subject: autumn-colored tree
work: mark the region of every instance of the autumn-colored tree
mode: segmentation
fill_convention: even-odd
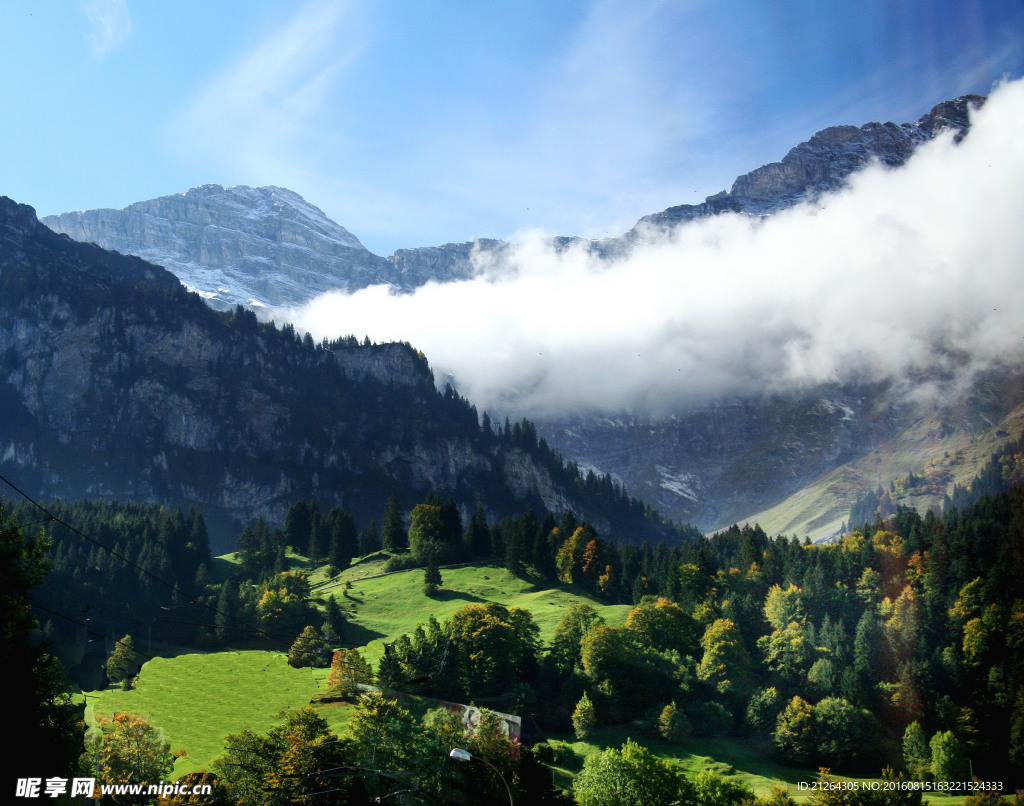
[[[753,688],[753,678],[750,659],[742,640],[742,636],[735,624],[730,619],[717,619],[709,626],[701,640],[703,655],[697,670],[698,677],[713,685],[720,693],[734,695],[740,698],[748,697]]]
[[[334,653],[326,682],[327,690],[345,696],[351,696],[359,692],[359,686],[372,683],[373,679],[372,669],[366,659],[361,656],[357,649],[343,649]]]
[[[517,607],[508,608],[495,602],[467,605],[456,611],[449,620],[447,632],[454,648],[453,657],[448,660],[456,665],[456,677],[461,688],[469,697],[495,695],[510,689],[515,683],[533,676],[536,670],[539,645],[539,630],[528,611]]]
[[[102,732],[102,736],[95,736],[87,742],[87,750],[92,753],[99,752],[99,778],[103,783],[122,784],[159,783],[167,779],[173,767],[174,759],[163,733],[138,714],[117,711],[112,718],[97,713],[96,720]]]
[[[320,668],[326,666],[330,651],[313,626],[306,626],[291,646],[287,658],[288,664],[295,668],[311,667]]]
[[[261,591],[256,607],[256,611],[260,627],[268,633],[297,635],[312,619],[312,610],[308,603],[310,594],[309,582],[303,572],[288,572],[278,573],[261,586]]]
[[[795,585],[791,584],[785,590],[778,585],[773,585],[767,593],[763,610],[766,619],[775,630],[785,629],[792,622],[803,624],[806,619],[804,611],[804,592]]]
[[[783,758],[798,764],[808,764],[814,757],[815,749],[815,727],[812,706],[800,697],[794,696],[778,716],[773,736],[773,740],[776,748]]]
[[[632,631],[641,643],[659,651],[675,650],[684,655],[695,655],[698,647],[697,623],[675,603],[664,597],[645,597],[627,614],[626,627]]]
[[[279,716],[283,721],[265,734],[257,734],[247,729],[241,733],[226,736],[226,754],[214,762],[214,769],[224,783],[228,801],[239,806],[278,806],[306,802],[309,798],[329,792],[334,793],[339,802],[351,802],[345,799],[358,793],[364,797],[359,779],[326,777],[316,774],[325,769],[353,766],[356,760],[351,741],[338,739],[324,719],[309,705],[301,709],[282,712]]]

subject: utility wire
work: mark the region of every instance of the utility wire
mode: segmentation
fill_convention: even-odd
[[[127,643],[120,639],[116,639],[109,635],[91,629],[88,624],[79,620],[49,609],[31,602],[31,606],[36,609],[54,616],[61,618],[85,628],[87,634],[113,641],[116,643],[127,647],[137,654],[141,655],[151,660],[155,657],[148,654]]]

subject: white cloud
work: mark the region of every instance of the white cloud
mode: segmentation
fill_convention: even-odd
[[[91,27],[86,35],[96,57],[103,57],[126,42],[131,33],[132,25],[127,6],[127,0],[82,0],[81,4]]]
[[[375,340],[408,340],[425,352],[438,373],[452,373],[461,391],[481,407],[526,413],[531,416],[588,409],[668,411],[702,396],[754,392],[834,380],[942,375],[964,366],[975,369],[1020,359],[1024,351],[1024,198],[1024,82],[1018,81],[996,90],[959,147],[946,135],[926,145],[900,170],[871,167],[855,176],[849,188],[814,205],[795,208],[759,223],[740,216],[721,216],[657,236],[623,260],[603,264],[578,251],[557,254],[537,234],[525,236],[500,265],[480,260],[481,276],[461,283],[431,284],[403,297],[378,286],[349,295],[328,294],[292,314],[296,324],[317,336],[367,333]]]

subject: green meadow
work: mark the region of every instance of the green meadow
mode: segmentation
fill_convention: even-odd
[[[138,713],[163,730],[176,754],[175,776],[209,767],[223,753],[226,736],[248,729],[260,734],[276,725],[281,711],[312,704],[338,734],[343,732],[353,707],[350,703],[319,703],[327,669],[290,668],[282,651],[244,650],[154,658],[143,665],[133,690],[111,689],[86,693],[86,720],[94,726],[96,713],[112,716],[117,710]],[[334,595],[348,620],[344,642],[363,647],[365,656],[375,665],[387,643],[425,623],[432,614],[441,623],[466,604],[490,601],[530,610],[539,627],[543,646],[548,644],[560,619],[572,605],[585,602],[595,607],[610,625],[624,624],[629,605],[606,605],[570,587],[543,588],[513,576],[504,567],[487,565],[442,569],[443,589],[432,599],[422,594],[423,570],[412,570],[383,575],[383,559],[358,564],[328,581],[320,570],[311,575],[316,599]],[[813,780],[815,773],[774,763],[768,748],[742,740],[721,738],[691,738],[676,744],[646,735],[637,724],[596,729],[589,741],[579,741],[571,734],[555,734],[549,738],[559,754],[553,766],[557,785],[569,789],[586,756],[608,747],[618,747],[629,737],[641,742],[659,757],[672,760],[691,776],[708,767],[767,796],[773,784],[782,784],[797,801],[806,801],[811,793],[799,791],[798,782]],[[964,798],[932,797],[934,803],[955,805]]]
[[[607,605],[570,587],[542,588],[514,576],[503,567],[486,565],[442,569],[443,587],[433,599],[422,594],[423,570],[412,570],[369,578],[359,577],[359,566],[355,566],[339,577],[341,583],[317,588],[317,596],[333,595],[349,621],[345,641],[364,646],[372,641],[389,642],[425,623],[432,614],[441,623],[464,605],[491,601],[507,606],[517,606],[530,611],[539,627],[542,644],[551,640],[558,622],[573,604],[586,603],[595,607],[610,625],[623,624],[630,608],[626,605]]]

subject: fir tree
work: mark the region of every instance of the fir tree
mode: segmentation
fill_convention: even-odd
[[[382,541],[384,550],[394,553],[408,547],[408,541],[401,509],[396,496],[392,495],[388,500],[384,513],[382,531]]]

